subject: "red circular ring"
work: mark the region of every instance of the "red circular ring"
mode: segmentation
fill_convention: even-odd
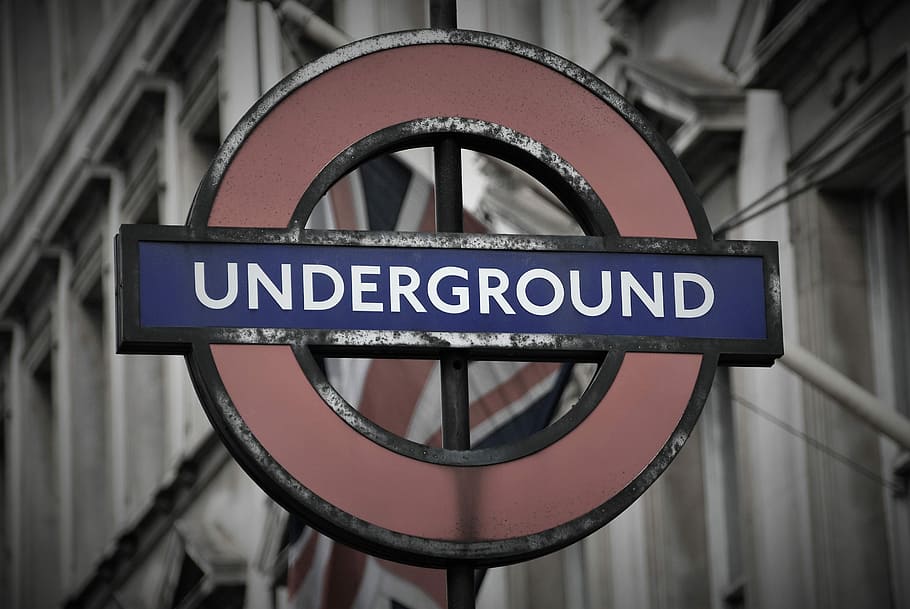
[[[617,495],[641,474],[671,440],[689,404],[703,359],[699,354],[628,353],[610,389],[593,413],[559,441],[521,460],[467,468],[416,461],[378,446],[347,425],[326,406],[300,368],[289,346],[211,345],[211,354],[231,401],[251,433],[279,465],[311,492],[340,510],[370,524],[401,535],[460,543],[510,539],[537,534],[585,516]],[[421,44],[380,50],[352,57],[285,94],[255,125],[237,149],[218,186],[208,219],[208,226],[285,227],[303,191],[329,161],[354,142],[385,127],[422,117],[459,116],[504,125],[544,144],[575,167],[604,202],[622,236],[697,238],[686,204],[665,167],[646,142],[621,114],[571,77],[524,57],[497,49],[459,44]]]

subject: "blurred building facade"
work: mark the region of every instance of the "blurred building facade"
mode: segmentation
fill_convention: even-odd
[[[222,139],[252,102],[306,57],[315,57],[351,38],[427,25],[425,0],[338,0],[262,3],[233,0],[0,0],[0,405],[2,409],[0,603],[3,607],[283,607],[286,564],[285,514],[251,483],[214,438],[179,357],[114,355],[113,236],[121,223],[183,224],[197,184]],[[903,0],[564,0],[461,0],[458,25],[520,38],[565,56],[603,78],[639,108],[682,158],[718,236],[780,241],[785,330],[789,343],[799,344],[878,397],[882,406],[910,417],[910,257],[908,215],[910,160],[910,3]],[[779,365],[771,369],[721,370],[695,433],[672,466],[638,502],[602,531],[555,555],[487,573],[478,606],[522,608],[910,607],[910,521],[907,451],[865,425],[824,393]],[[503,232],[572,232],[574,223],[532,180],[495,160],[469,157],[475,213]],[[409,160],[426,172],[427,159],[416,153]]]

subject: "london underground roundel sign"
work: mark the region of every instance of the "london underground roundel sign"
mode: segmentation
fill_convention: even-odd
[[[123,226],[118,239],[119,349],[123,352],[184,354],[206,413],[237,460],[268,493],[321,531],[361,549],[400,561],[440,567],[454,560],[490,565],[520,561],[563,547],[605,524],[639,497],[676,455],[697,419],[718,364],[769,365],[782,350],[776,244],[715,240],[678,161],[626,101],[590,74],[558,56],[513,40],[476,32],[427,30],[387,35],[354,43],[297,70],[260,99],[224,142],[201,184],[185,227]],[[508,446],[466,451],[432,448],[392,435],[357,413],[327,382],[312,354],[440,357],[451,348],[478,359],[596,359],[603,362],[589,388],[567,415],[537,434]],[[307,230],[304,226],[317,201],[340,177],[375,155],[436,142],[444,137],[520,166],[555,192],[587,231],[584,238]]]

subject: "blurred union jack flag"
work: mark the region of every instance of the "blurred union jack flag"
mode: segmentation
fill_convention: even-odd
[[[369,556],[324,537],[291,514],[287,529],[288,549],[287,606],[302,609],[443,609],[446,605],[444,571],[406,566]],[[432,360],[370,359],[325,359],[326,376],[340,393],[366,417],[391,432],[419,443],[441,447],[441,405],[438,363]],[[548,362],[472,362],[469,366],[469,397],[472,447],[486,447],[509,443],[546,427],[554,417],[571,374],[571,365]],[[338,182],[313,212],[307,227],[354,230],[390,230],[432,232],[435,228],[433,184],[390,155],[371,160]],[[464,220],[465,232],[486,232],[483,224],[466,212]]]

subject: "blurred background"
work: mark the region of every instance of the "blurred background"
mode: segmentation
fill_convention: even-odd
[[[561,54],[602,78],[638,108],[682,160],[718,238],[778,240],[788,359],[769,369],[720,369],[696,430],[674,463],[643,497],[606,528],[558,553],[531,562],[478,573],[480,608],[910,608],[909,416],[910,264],[908,201],[910,162],[910,2],[903,0],[460,0],[458,26],[512,36]],[[316,534],[265,496],[228,456],[197,403],[182,357],[115,355],[113,237],[122,223],[183,224],[200,179],[225,136],[255,100],[294,68],[356,38],[428,25],[426,0],[0,0],[0,595],[5,608],[375,607],[384,609],[444,607],[444,573],[401,567],[355,553]],[[475,443],[496,443],[537,431],[571,407],[592,375],[593,365],[491,363],[471,365],[472,433]],[[419,149],[375,159],[339,182],[311,216],[311,227],[432,231],[432,153]],[[571,235],[580,229],[558,200],[532,177],[495,158],[464,150],[464,190],[470,230]],[[383,425],[391,404],[407,409],[397,433],[427,444],[438,440],[438,369],[427,361],[326,360],[326,374],[346,399]]]

